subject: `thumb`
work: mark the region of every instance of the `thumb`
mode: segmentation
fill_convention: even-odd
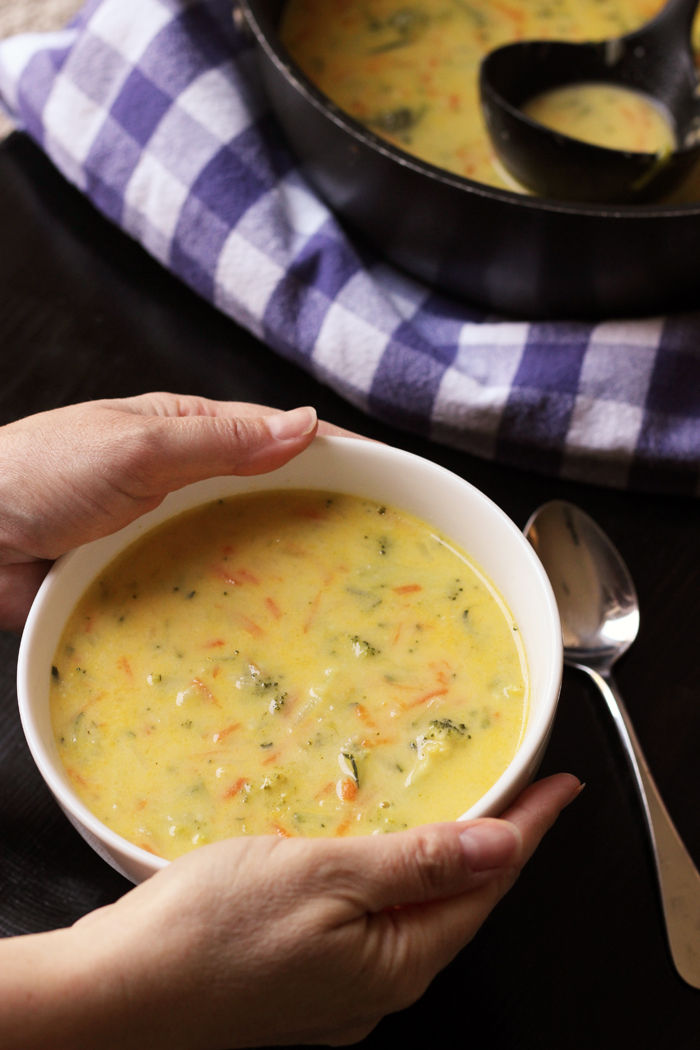
[[[327,844],[332,854],[320,868],[327,880],[326,893],[329,885],[333,887],[332,896],[347,912],[348,905],[356,915],[379,912],[387,908],[425,903],[461,894],[475,887],[504,868],[517,865],[522,849],[521,833],[514,824],[503,820],[483,818],[465,824],[457,822],[428,825],[386,836],[349,839]]]
[[[335,888],[331,898],[345,910],[345,919],[393,907],[449,900],[460,897],[490,881],[506,884],[530,856],[561,810],[582,791],[578,778],[567,774],[557,774],[531,785],[508,810],[505,819],[482,818],[470,821],[433,824],[384,836],[357,837],[326,843],[324,861],[318,868],[328,876],[324,889]]]
[[[251,475],[265,473],[277,469],[304,450],[314,438],[318,424],[316,412],[313,407],[303,407],[287,412],[255,417],[194,415],[179,417],[146,417],[150,435],[148,455],[144,462],[145,469],[135,480],[143,490],[133,495],[150,496],[154,491],[173,490],[198,480],[221,475]]]

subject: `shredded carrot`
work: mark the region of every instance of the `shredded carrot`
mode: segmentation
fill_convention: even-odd
[[[276,761],[280,756],[280,752],[276,751],[263,760],[261,764],[266,765],[270,764]]]
[[[226,645],[225,640],[221,639],[217,639],[212,641],[205,644],[204,647],[206,649],[220,648]]]
[[[342,801],[352,801],[356,797],[358,788],[355,780],[351,777],[347,777],[338,781],[337,786],[337,793]]]
[[[67,772],[70,777],[79,784],[84,787],[87,787],[87,781],[75,770],[71,768],[67,768]]]
[[[155,856],[159,856],[158,855],[155,850],[149,845],[141,841],[140,847]]]
[[[217,664],[212,671],[212,677],[216,679],[219,675],[221,671],[221,667]]]
[[[264,637],[265,633],[253,620],[243,614],[237,614],[237,618],[244,630],[251,635],[259,638]]]
[[[377,725],[372,719],[364,706],[358,703],[356,706],[356,712],[361,721],[367,726],[373,728]]]
[[[85,711],[93,705],[97,703],[103,699],[106,695],[105,691],[100,691],[91,696],[86,702],[83,709]],[[105,723],[97,723],[99,726]]]
[[[335,787],[335,782],[331,781],[326,784],[314,797],[314,799],[319,799],[321,796],[329,794]]]
[[[251,583],[255,585],[259,585],[260,581],[258,577],[255,574],[244,568],[240,568],[235,571],[234,577],[237,583],[239,578],[243,581]]]
[[[434,698],[440,696],[442,696],[448,693],[448,689],[444,687],[442,688],[436,689],[425,694],[413,701],[407,704],[401,703],[401,706],[405,709],[409,709],[421,705]]]
[[[311,604],[311,610],[303,629],[304,633],[307,633],[313,620],[317,613],[320,602],[322,592],[320,590]]]
[[[401,595],[418,592],[423,589],[421,585],[415,584],[408,584],[393,588],[393,591],[397,594]]]
[[[247,782],[245,777],[240,777],[235,783],[228,788],[224,794],[224,799],[229,799],[234,797],[239,794]]]
[[[282,612],[272,598],[268,597],[265,600],[265,604],[275,618],[279,620],[282,616]]]
[[[438,681],[442,685],[448,685],[448,671],[451,675],[451,667],[449,663],[443,659],[439,661],[431,661],[428,666],[433,670]],[[447,669],[446,671],[441,669],[443,667]]]
[[[233,723],[224,729],[214,734],[212,740],[216,743],[224,739],[232,733],[239,729],[241,727],[241,723]]]
[[[514,22],[520,24],[524,21],[525,16],[525,12],[516,8],[511,7],[507,4],[502,2],[502,0],[491,0],[491,5],[504,14],[508,18]]]
[[[280,825],[276,823],[272,823],[272,827],[275,833],[280,837],[285,838],[289,838],[293,837],[291,833]]]
[[[335,836],[343,836],[351,825],[351,819],[347,819],[338,825],[335,831]]]
[[[221,706],[217,699],[205,683],[200,678],[196,677],[192,679],[192,683],[200,692],[207,701],[213,703],[217,706]]]
[[[293,542],[288,542],[283,549],[285,553],[291,554],[295,556],[304,557],[308,556],[309,552],[298,544]]]
[[[148,800],[146,799],[141,799],[137,805],[137,810],[141,811],[146,807]]]
[[[129,678],[133,679],[133,672],[128,660],[125,656],[121,656],[117,662],[117,666],[125,672]]]
[[[255,585],[259,585],[260,581],[258,577],[248,570],[244,568],[240,568],[235,570],[229,570],[221,566],[214,565],[210,567],[213,574],[223,581],[234,586],[240,586],[247,582]]]

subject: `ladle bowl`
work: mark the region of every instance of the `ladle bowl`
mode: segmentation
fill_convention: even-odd
[[[481,102],[487,129],[499,159],[518,182],[538,195],[561,199],[611,203],[639,203],[662,200],[684,183],[700,159],[700,100],[697,96],[698,82],[690,41],[690,31],[699,0],[671,0],[659,15],[636,32],[602,42],[577,44],[554,41],[533,41],[511,44],[492,51],[482,62],[480,73]],[[553,130],[526,115],[521,109],[530,99],[560,87],[576,84],[607,83],[646,95],[666,115],[674,133],[677,148],[671,153],[636,153],[593,145]]]

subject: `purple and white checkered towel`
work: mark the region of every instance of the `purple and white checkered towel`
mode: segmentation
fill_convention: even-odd
[[[617,486],[694,494],[700,490],[700,315],[602,323],[521,323],[488,317],[416,283],[378,259],[361,258],[347,236],[301,176],[263,97],[251,45],[233,30],[230,0],[91,0],[68,29],[55,34],[19,36],[0,43],[0,96],[14,120],[43,147],[59,169],[103,212],[195,290],[272,346],[363,409],[388,421],[482,456],[567,477]]]

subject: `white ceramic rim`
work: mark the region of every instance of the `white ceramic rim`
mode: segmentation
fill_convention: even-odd
[[[525,778],[546,744],[557,707],[563,668],[563,649],[558,607],[548,578],[532,547],[511,519],[490,499],[463,478],[429,460],[391,446],[349,438],[318,437],[307,450],[284,467],[265,475],[217,477],[190,485],[169,495],[160,506],[116,533],[76,549],[58,559],[43,582],[30,611],[22,637],[18,659],[17,686],[20,716],[27,743],[40,773],[66,814],[107,848],[155,872],[171,863],[124,839],[100,821],[74,793],[56,749],[46,748],[36,721],[31,680],[36,673],[36,662],[47,663],[47,687],[54,653],[36,652],[46,627],[46,606],[54,591],[82,561],[99,556],[99,563],[82,586],[80,593],[121,550],[169,518],[194,507],[228,495],[277,488],[335,489],[332,483],[314,484],[294,475],[303,474],[306,460],[315,456],[332,460],[334,452],[350,462],[355,461],[358,477],[381,462],[392,471],[419,475],[412,482],[419,482],[421,474],[433,475],[436,480],[463,487],[464,495],[489,513],[517,539],[524,562],[540,587],[548,614],[548,645],[553,655],[542,691],[545,695],[536,712],[531,699],[527,725],[515,756],[494,785],[457,820],[470,819],[493,812],[495,800],[507,795],[510,787]],[[345,484],[337,490],[381,500],[384,496],[369,496],[370,485],[363,491],[354,492]],[[423,513],[404,505],[405,509],[430,522],[430,508]],[[56,636],[57,645],[65,622],[65,617]],[[386,496],[386,502],[401,507],[400,503]],[[493,575],[487,567],[486,574],[493,579]]]

